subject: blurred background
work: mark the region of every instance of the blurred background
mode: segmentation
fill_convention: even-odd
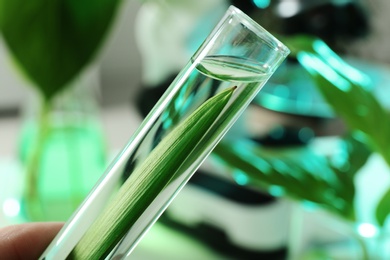
[[[50,177],[40,184],[43,196],[59,198],[55,201],[47,201],[48,205],[43,212],[28,218],[23,208],[28,201],[25,197],[26,171],[30,166],[28,159],[35,139],[39,139],[33,122],[37,120],[36,112],[40,100],[33,82],[23,68],[23,62],[15,61],[15,49],[10,48],[12,34],[8,34],[5,11],[0,11],[0,22],[4,33],[0,40],[0,226],[35,220],[65,220],[86,194],[111,160],[125,145],[132,134],[175,76],[186,63],[230,5],[235,5],[272,33],[283,38],[299,35],[307,35],[319,39],[334,52],[329,58],[339,57],[358,72],[348,80],[358,80],[375,98],[386,110],[390,105],[389,95],[390,33],[388,29],[390,2],[386,0],[229,0],[162,0],[128,1],[120,3],[95,55],[85,63],[69,84],[75,89],[56,100],[56,115],[81,108],[82,114],[77,114],[78,122],[86,118],[89,123],[83,130],[82,143],[72,149],[80,152],[76,157],[86,158],[89,169],[74,202],[62,201],[62,196],[72,189],[63,187],[66,182],[66,170]],[[344,222],[327,211],[335,205],[321,207],[301,207],[302,202],[311,202],[304,195],[289,193],[289,184],[276,186],[272,181],[264,188],[240,183],[243,169],[220,163],[222,154],[217,154],[208,159],[133,253],[135,259],[256,259],[318,259],[330,252],[345,256],[346,240],[350,249],[351,236],[344,229]],[[246,138],[263,148],[264,159],[275,154],[275,149],[287,149],[289,153],[305,158],[300,152],[308,147],[323,156],[341,158],[340,141],[350,128],[321,95],[316,86],[316,81],[311,78],[296,56],[292,56],[274,75],[241,119],[247,127]],[[358,204],[356,211],[363,223],[369,223],[368,232],[378,224],[362,212],[373,211],[379,197],[385,193],[390,180],[388,166],[380,156],[372,155],[360,161],[358,173],[351,182],[356,185],[352,202]],[[46,160],[55,161],[56,165],[45,165],[47,171],[69,168],[69,162],[85,169],[85,165],[70,157],[61,165],[59,157],[54,157],[65,132],[60,132],[49,140],[54,142],[49,146]],[[381,191],[373,199],[365,197],[372,189]],[[352,242],[353,254],[361,250]],[[364,174],[376,173],[375,179]],[[234,134],[241,129],[234,128],[230,131]],[[316,250],[304,253],[307,248]],[[362,236],[369,239],[375,235]],[[358,155],[366,153],[359,150]]]

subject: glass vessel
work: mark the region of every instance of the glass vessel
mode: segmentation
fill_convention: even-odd
[[[106,150],[104,133],[98,115],[98,106],[96,98],[96,89],[97,70],[93,68],[78,77],[73,84],[49,101],[44,101],[34,95],[25,110],[24,126],[21,133],[19,148],[19,158],[24,167],[25,179],[23,197],[21,201],[22,211],[21,217],[29,221],[66,221],[82,202],[100,176],[106,165]]]
[[[148,115],[120,154],[116,158],[79,208],[65,225],[43,254],[40,259],[121,259],[130,254],[142,237],[158,218],[204,160],[252,100],[289,53],[289,49],[237,8],[231,6],[205,41],[195,53]]]

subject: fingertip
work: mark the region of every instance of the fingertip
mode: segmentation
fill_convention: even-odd
[[[37,259],[43,252],[64,224],[60,222],[37,222],[35,223],[30,223],[8,226],[0,229],[0,256],[4,259]]]

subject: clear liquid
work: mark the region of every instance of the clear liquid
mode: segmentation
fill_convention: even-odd
[[[243,58],[228,56],[208,56],[197,66],[197,70],[204,74],[204,75],[209,76],[222,83],[223,81],[238,82],[252,82],[256,84],[263,82],[265,80],[267,80],[270,73],[267,68],[268,66],[242,59]]]
[[[228,88],[237,87],[231,99],[230,105],[237,101],[242,102],[253,97],[262,85],[267,81],[271,74],[267,69],[267,67],[255,62],[249,62],[240,58],[228,56],[210,56],[203,59],[201,63],[196,65],[190,62],[172,84],[166,95],[169,93],[170,97],[164,97],[170,99],[164,110],[159,117],[148,135],[150,137],[152,132],[156,135],[151,139],[161,140],[161,136],[172,130],[172,128],[184,119],[204,102],[213,96]],[[144,147],[146,155],[152,148]]]
[[[68,244],[62,248],[73,248],[84,232],[88,230],[92,220],[102,212],[102,208],[99,204],[111,197],[117,191],[115,182],[119,183],[128,177],[131,182],[133,169],[139,166],[164,137],[168,133],[200,106],[208,99],[226,89],[236,86],[232,96],[220,115],[194,146],[189,154],[171,176],[167,178],[165,183],[157,188],[158,192],[144,205],[145,200],[141,201],[142,207],[141,215],[129,222],[129,233],[120,235],[125,237],[109,256],[112,258],[123,256],[131,252],[144,234],[157,219],[188,180],[250,102],[268,79],[271,74],[266,67],[256,63],[251,63],[235,57],[223,56],[206,57],[200,64],[189,63],[178,76],[142,124],[123,152],[108,171],[104,180],[100,182],[76,215],[67,225],[68,229],[63,231],[61,241]],[[46,254],[46,259],[51,259],[50,249]],[[61,247],[61,243],[56,245],[56,240],[51,244],[55,247]],[[68,255],[69,251],[64,250],[63,255]],[[51,250],[58,253],[58,248]]]

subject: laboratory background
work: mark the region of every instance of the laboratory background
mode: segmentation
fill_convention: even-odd
[[[390,259],[390,15],[390,2],[386,0],[125,0],[89,7],[88,3],[65,7],[66,0],[58,1],[58,6],[47,4],[42,0],[31,0],[25,6],[22,1],[0,0],[0,227],[28,222],[68,220],[131,137],[168,87],[215,26],[230,5],[235,5],[291,49],[291,53],[266,84],[221,142],[204,162],[133,251],[128,259],[291,259]],[[91,19],[92,26],[83,23],[83,15]]]

